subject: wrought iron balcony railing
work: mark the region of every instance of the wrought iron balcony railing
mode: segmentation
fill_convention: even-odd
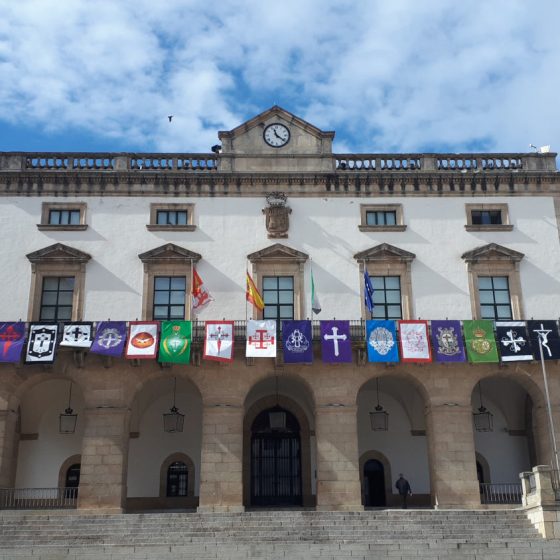
[[[57,509],[76,508],[77,504],[78,488],[0,488],[0,510],[5,509]]]

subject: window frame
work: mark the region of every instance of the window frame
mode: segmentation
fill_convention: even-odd
[[[174,276],[164,275],[157,275],[157,274],[152,277],[153,285],[152,314],[152,320],[159,321],[164,321],[183,320],[185,316],[188,296],[187,288],[188,282],[185,276],[181,275]],[[172,280],[178,278],[184,279],[184,297],[182,306],[183,308],[183,313],[181,317],[171,317],[169,312],[171,307],[178,304],[171,304],[171,294],[181,290],[172,290]],[[169,303],[165,304],[156,304],[156,294],[159,292],[169,292]],[[169,290],[164,290],[158,289],[156,285],[157,279],[165,278],[169,279]],[[155,307],[167,307],[168,312],[165,318],[155,316]]]
[[[358,227],[361,232],[378,232],[382,231],[393,232],[401,232],[406,230],[407,226],[404,222],[403,209],[402,204],[360,204],[360,214],[361,222]],[[370,212],[395,212],[395,217],[396,221],[395,225],[379,224],[381,225],[372,225],[367,223],[367,214]]]
[[[189,456],[183,453],[178,452],[170,455],[162,462],[160,469],[160,478],[159,497],[165,499],[175,500],[183,498],[193,498],[195,489],[195,464]],[[167,496],[167,476],[169,467],[176,462],[181,462],[185,464],[187,468],[187,492],[186,496]]]
[[[293,320],[295,315],[295,280],[293,276],[285,275],[263,275],[262,280],[263,288],[262,292],[263,300],[265,303],[265,308],[263,311],[263,319],[274,319],[279,324],[284,320]],[[280,303],[279,301],[275,304],[268,304],[277,308],[278,316],[274,318],[270,317],[265,317],[265,313],[267,305],[266,300],[266,291],[275,291],[279,296],[281,292],[291,292],[292,296],[292,304]],[[283,305],[288,305],[292,307],[292,313],[290,318],[280,316],[280,307]],[[290,278],[292,281],[292,285],[291,290],[280,288],[280,278]],[[273,278],[277,280],[277,286],[276,290],[270,290],[265,287],[265,280],[269,279]]]
[[[41,219],[40,224],[37,224],[37,228],[42,231],[83,231],[88,229],[88,226],[86,222],[87,203],[83,202],[67,202],[63,203],[57,202],[43,202],[41,209]],[[79,211],[79,224],[50,224],[50,215],[51,211]]]
[[[46,322],[65,322],[71,320],[72,312],[74,301],[74,294],[76,282],[76,278],[72,275],[62,276],[48,276],[46,275],[42,277],[41,295],[39,307],[39,321]],[[70,305],[59,304],[59,301],[61,293],[67,293],[71,290],[61,290],[61,279],[72,279],[72,288],[71,292],[72,296]],[[56,293],[56,304],[52,305],[46,304],[44,301],[46,293]],[[57,279],[57,290],[46,290],[46,281],[50,279]],[[44,308],[55,308],[55,317],[51,318],[42,317]],[[70,307],[70,317],[60,317],[58,312],[64,308]]]
[[[385,306],[385,313],[383,317],[379,317],[373,316],[373,319],[380,320],[403,320],[403,308],[402,303],[403,299],[402,294],[402,279],[400,275],[380,275],[376,274],[370,276],[370,279],[374,288],[374,300],[375,298],[375,293],[379,292],[379,288],[374,287],[374,279],[379,278],[383,278],[384,287],[383,291],[386,296],[387,291],[397,291],[391,288],[387,290],[386,286],[386,282],[387,278],[397,278],[399,282],[399,286],[398,290],[399,294],[399,301],[398,305],[400,309],[400,317],[389,317],[387,311],[388,304],[386,300],[385,303],[380,304],[376,303],[374,307],[374,311],[379,306]],[[395,304],[389,304],[392,305],[397,305]]]
[[[180,231],[191,232],[196,230],[196,226],[194,222],[194,203],[150,203],[150,215],[149,224],[145,227],[150,231]],[[158,224],[157,221],[158,211],[179,212],[187,212],[187,224]]]
[[[513,320],[513,311],[511,301],[511,292],[509,284],[509,277],[502,275],[491,275],[493,276],[477,275],[477,284],[480,312],[480,318],[496,321],[509,321]],[[496,303],[496,293],[507,291],[508,297],[508,307],[511,314],[507,317],[499,317],[497,311],[500,305],[504,306],[505,304]],[[495,288],[493,280],[501,278],[505,279],[507,284],[507,290]],[[493,303],[491,304],[481,302],[481,292],[492,293],[493,299]],[[494,312],[492,317],[483,317],[482,306],[491,306]],[[480,280],[484,278],[491,280],[492,289],[482,289],[480,286]]]
[[[466,231],[486,231],[490,232],[497,231],[513,231],[513,226],[510,222],[508,204],[506,203],[479,204],[473,203],[467,203],[465,207],[467,222],[465,226]],[[473,224],[473,212],[492,212],[494,211],[499,211],[501,216],[501,224]]]

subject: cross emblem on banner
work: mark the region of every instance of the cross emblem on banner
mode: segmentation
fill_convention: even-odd
[[[522,337],[517,335],[517,331],[510,330],[506,332],[507,336],[501,339],[502,344],[507,347],[509,346],[510,350],[516,353],[518,353],[525,344],[526,340]]]
[[[212,333],[209,333],[209,339],[216,341],[217,345],[218,354],[220,354],[221,347],[222,343],[222,339],[227,341],[230,337],[228,332],[223,331],[221,326],[216,327],[216,332]]]
[[[346,334],[338,335],[338,327],[332,327],[332,334],[325,334],[323,337],[325,341],[332,340],[334,345],[334,354],[337,358],[339,355],[339,340],[346,341],[347,339]]]
[[[257,350],[266,350],[269,345],[273,345],[275,341],[274,339],[275,337],[269,335],[267,329],[257,329],[255,332],[257,336],[249,336],[249,344],[253,344]]]

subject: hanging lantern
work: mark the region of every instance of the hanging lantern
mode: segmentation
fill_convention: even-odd
[[[493,414],[484,407],[482,401],[482,394],[481,385],[479,381],[479,390],[480,406],[477,413],[473,413],[473,418],[476,431],[481,432],[493,432]]]
[[[389,414],[382,407],[379,402],[379,379],[376,379],[377,405],[374,410],[369,413],[370,418],[370,422],[372,431],[388,431],[388,424]]]
[[[176,378],[174,378],[173,403],[169,413],[164,413],[163,416],[164,431],[168,433],[172,433],[183,432],[184,420],[184,414],[181,414],[176,406]]]
[[[59,414],[59,434],[71,434],[75,433],[76,426],[77,422],[77,413],[75,413],[71,407],[72,381],[70,382],[68,406],[63,413]]]

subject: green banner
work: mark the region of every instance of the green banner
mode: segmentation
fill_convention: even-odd
[[[498,353],[494,336],[493,320],[476,320],[474,321],[463,321],[463,328],[469,362],[474,363],[494,363],[499,362]]]
[[[163,321],[161,327],[161,334],[158,361],[164,363],[179,363],[188,364],[190,361],[190,356],[192,332],[192,323],[189,321]]]

